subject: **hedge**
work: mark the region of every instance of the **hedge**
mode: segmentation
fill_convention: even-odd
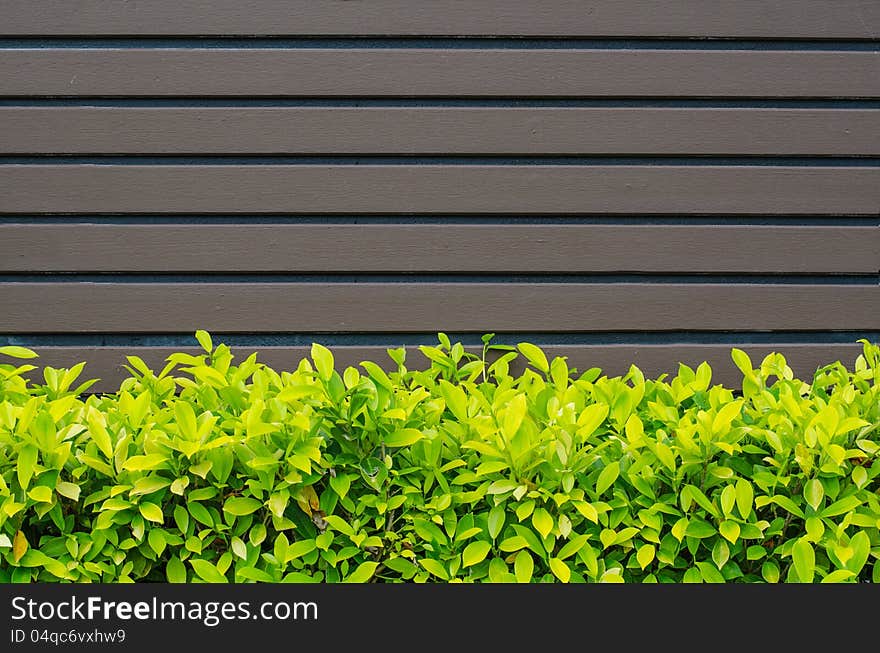
[[[756,365],[738,348],[730,353],[744,377],[739,389],[713,385],[710,365],[679,366],[677,376],[647,379],[635,365],[623,377],[570,369],[562,356],[549,360],[536,345],[492,346],[487,335],[482,355],[472,355],[440,333],[437,346],[419,348],[432,364],[426,371],[408,370],[405,349],[387,350],[397,369],[387,373],[374,361],[335,371],[332,352],[317,343],[293,371],[275,371],[252,356],[235,364],[229,348],[198,331],[204,355],[173,354],[158,373],[133,356],[128,358],[128,376],[114,393],[88,395],[89,382],[73,387],[85,367],[44,368],[39,383],[26,379],[37,367],[16,361],[37,356],[23,347],[0,347],[0,415],[0,582],[663,582],[875,582],[880,580],[880,347],[865,340],[852,370],[838,361],[821,368],[809,382],[795,379],[783,356],[774,352]],[[530,364],[522,374],[511,374],[509,362],[520,355]]]

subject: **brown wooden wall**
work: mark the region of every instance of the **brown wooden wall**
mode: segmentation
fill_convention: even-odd
[[[276,367],[293,367],[315,339],[332,347],[342,365],[385,358],[384,348],[407,344],[416,363],[416,345],[435,342],[438,330],[473,346],[489,331],[501,342],[528,340],[569,358],[573,366],[623,373],[632,361],[652,376],[707,359],[717,368],[716,381],[738,382],[728,351],[737,345],[758,356],[781,350],[800,375],[838,359],[851,364],[862,337],[880,341],[880,4],[874,0],[260,0],[0,0],[0,343],[33,346],[50,366],[86,361],[108,390],[120,379],[126,354],[136,353],[157,366],[170,351],[193,348],[193,330],[205,328],[243,354],[255,350]]]

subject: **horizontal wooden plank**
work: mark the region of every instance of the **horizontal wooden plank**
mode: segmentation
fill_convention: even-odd
[[[0,34],[11,36],[85,36],[272,35],[297,36],[332,35],[405,36],[472,35],[615,37],[635,36],[658,37],[821,38],[876,39],[880,28],[878,4],[869,0],[725,0],[708,3],[701,0],[593,0],[587,5],[580,0],[371,0],[367,2],[341,2],[333,0],[163,0],[111,3],[102,0],[1,0]]]
[[[226,283],[0,282],[0,332],[14,333],[113,332],[192,332],[200,328],[219,333],[298,332],[507,332],[744,330],[875,330],[880,309],[880,285],[609,283],[376,283],[304,283],[300,282]]]
[[[880,206],[880,167],[807,166],[553,165],[149,165],[15,164],[0,166],[0,213],[353,213],[400,214],[420,213],[665,214],[877,214]]]
[[[484,225],[376,224],[200,225],[0,224],[0,273],[74,272],[293,273],[703,273],[876,274],[880,269],[880,227],[839,226],[541,225]]]
[[[694,368],[706,360],[713,368],[712,384],[721,383],[733,390],[741,387],[742,375],[731,361],[730,350],[735,346],[747,352],[756,366],[768,353],[781,352],[797,377],[809,381],[817,368],[839,360],[852,369],[854,360],[862,351],[861,345],[836,343],[782,344],[741,344],[731,345],[697,344],[643,345],[627,344],[603,345],[542,345],[548,357],[567,356],[569,366],[582,371],[598,366],[609,376],[627,374],[630,364],[635,364],[650,378],[657,378],[662,374],[677,375],[679,362]],[[40,368],[29,375],[36,382],[42,382],[41,371],[43,367],[68,368],[82,361],[88,363],[79,380],[100,379],[89,392],[112,392],[118,389],[120,381],[128,375],[126,356],[137,355],[158,373],[164,366],[166,357],[180,350],[195,355],[204,352],[194,348],[140,347],[69,347],[51,346],[35,348],[41,357],[31,362]],[[240,361],[256,351],[258,360],[278,370],[294,370],[301,359],[309,357],[309,347],[232,347],[234,361]],[[361,361],[373,361],[388,370],[398,369],[386,353],[387,346],[332,346],[337,371],[349,366],[358,367]],[[425,369],[429,363],[416,346],[406,346],[408,369]],[[521,357],[511,365],[512,372],[520,372],[524,365]],[[478,354],[477,348],[467,347],[470,352]],[[399,346],[392,342],[389,347]]]
[[[502,108],[458,107],[430,108],[377,107],[359,108],[297,107],[230,108],[226,107],[6,107],[0,107],[0,152],[11,154],[263,154],[289,155],[334,154],[430,155],[434,154],[539,155],[543,154],[588,155],[825,155],[852,156],[880,154],[880,110],[841,109],[635,108]]]
[[[341,97],[345,96],[492,97],[793,97],[880,97],[880,52],[856,51],[793,51],[621,49],[356,49],[86,48],[3,49],[0,59],[0,96],[232,96]]]

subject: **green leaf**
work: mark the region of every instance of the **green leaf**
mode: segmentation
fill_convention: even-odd
[[[52,501],[53,497],[53,492],[51,488],[44,486],[36,486],[28,492],[28,496],[33,500],[37,502],[43,502],[48,503]]]
[[[719,527],[719,533],[727,540],[734,544],[735,544],[740,535],[741,529],[738,523],[729,520],[721,523]]]
[[[731,353],[732,360],[735,364],[743,373],[747,377],[752,375],[754,371],[751,359],[749,357],[745,352],[737,348],[732,348]]]
[[[637,561],[643,571],[654,559],[656,550],[653,544],[645,544],[638,549],[636,556]]]
[[[171,492],[177,495],[182,496],[189,484],[190,480],[188,476],[184,476],[176,479],[171,484],[170,488]]]
[[[238,537],[233,537],[230,542],[231,549],[235,555],[242,559],[247,559],[247,547],[245,543]]]
[[[223,511],[235,516],[240,516],[252,514],[261,508],[262,504],[256,499],[245,497],[231,497],[223,504]]]
[[[739,512],[743,519],[747,519],[751,513],[754,497],[754,491],[751,483],[744,479],[738,479],[735,486],[736,492],[736,504]]]
[[[432,558],[425,558],[418,561],[424,569],[433,575],[445,581],[449,580],[449,575],[442,563]]]
[[[439,383],[440,392],[447,406],[459,422],[466,422],[468,418],[468,399],[463,389],[450,383],[442,378]]]
[[[147,520],[161,524],[164,522],[164,516],[160,507],[154,503],[148,502],[144,502],[137,505],[142,516]]]
[[[329,349],[317,343],[313,343],[311,347],[311,356],[314,361],[316,369],[320,378],[325,381],[329,381],[333,375],[334,371],[334,358]]]
[[[855,496],[848,496],[833,503],[828,506],[820,513],[823,518],[831,517],[850,512],[862,504],[862,501]]]
[[[162,530],[161,529],[153,528],[148,532],[147,537],[148,544],[153,551],[160,557],[166,547],[166,539]]]
[[[27,348],[19,346],[4,346],[0,348],[0,354],[6,355],[18,359],[28,359],[37,358],[38,356],[35,352]]]
[[[814,578],[815,570],[815,553],[811,544],[804,538],[800,538],[795,543],[792,549],[792,557],[794,568],[800,583],[812,583]]]
[[[549,561],[549,565],[552,573],[563,583],[568,583],[570,580],[571,572],[567,564],[558,558],[551,558]]]
[[[693,500],[701,507],[712,516],[718,519],[721,517],[717,509],[711,501],[705,495],[700,489],[693,485],[686,485],[685,488]]]
[[[587,502],[579,501],[574,503],[575,508],[586,518],[594,523],[598,523],[599,519],[598,512],[594,506]]]
[[[596,484],[596,494],[601,495],[615,482],[619,475],[620,471],[619,463],[615,461],[606,465],[599,475]]]
[[[847,582],[856,576],[855,573],[847,569],[839,569],[830,573],[823,578],[821,582],[824,584],[841,583]]]
[[[534,562],[530,553],[525,550],[521,550],[516,556],[514,560],[514,573],[518,583],[530,583],[531,581],[534,569]]]
[[[466,546],[462,554],[462,563],[465,568],[478,564],[484,560],[491,549],[490,543],[483,541],[474,541]]]
[[[343,582],[348,583],[365,583],[370,580],[378,567],[378,563],[370,561],[361,563]]]
[[[74,501],[78,501],[80,496],[81,490],[80,486],[76,484],[68,482],[58,482],[56,485],[56,491],[63,496]]]
[[[191,559],[189,562],[196,574],[204,581],[210,583],[229,583],[226,578],[214,565],[207,561],[202,559]]]
[[[171,557],[166,565],[166,577],[169,583],[187,583],[187,574],[185,566],[178,557]]]
[[[208,527],[213,527],[214,525],[213,519],[207,509],[201,504],[194,502],[187,503],[188,512],[195,520]]]
[[[173,514],[174,520],[181,534],[186,534],[189,522],[189,514],[183,506],[177,505],[174,509]]]
[[[111,438],[106,428],[106,420],[102,413],[96,410],[89,410],[87,414],[87,422],[89,426],[89,433],[100,451],[101,451],[108,460],[113,460],[113,447]]]
[[[524,357],[536,368],[545,374],[549,372],[549,364],[545,354],[540,348],[527,342],[517,343],[517,347]]]
[[[803,495],[809,505],[816,511],[822,503],[824,496],[824,489],[821,482],[815,478],[808,481],[805,485]]]
[[[506,515],[503,505],[499,505],[492,508],[489,512],[487,520],[487,524],[489,535],[494,541],[500,533],[505,523]]]
[[[712,427],[713,433],[723,435],[729,430],[731,423],[740,413],[743,404],[743,400],[738,400],[727,404],[720,409],[713,420]]]
[[[792,514],[801,519],[804,519],[804,513],[791,499],[783,495],[775,495],[771,497],[772,501]]]
[[[347,495],[351,485],[352,476],[345,474],[339,474],[334,477],[330,476],[329,483],[334,492],[338,495],[340,499],[344,498]]]
[[[194,441],[198,440],[198,428],[197,419],[193,407],[185,401],[180,400],[174,403],[174,408],[175,420],[181,436],[187,440]]]
[[[717,583],[721,584],[725,583],[725,579],[719,571],[714,565],[707,562],[697,562],[696,564],[700,572],[702,580],[707,583]]]
[[[487,494],[503,494],[514,490],[520,485],[514,481],[500,480],[492,482],[487,489]]]
[[[16,467],[17,475],[20,486],[24,489],[28,487],[30,480],[33,476],[36,468],[39,450],[33,444],[25,444],[19,452]]]
[[[207,331],[201,330],[197,330],[195,333],[195,337],[201,346],[206,352],[210,354],[213,350],[213,345],[211,337]]]
[[[700,539],[711,537],[716,534],[716,530],[710,523],[703,520],[693,519],[689,521],[684,533],[688,536]]]
[[[861,530],[850,539],[849,545],[853,550],[853,556],[844,564],[847,569],[855,574],[859,574],[866,563],[871,552],[871,542],[868,535],[865,531]]]
[[[504,552],[514,552],[529,547],[528,543],[523,536],[516,535],[508,538],[502,541],[499,546],[499,549]]]
[[[554,524],[553,520],[549,513],[542,507],[539,507],[534,510],[532,517],[532,524],[544,539],[549,535],[553,528]]]
[[[307,539],[305,540],[299,540],[288,546],[285,555],[285,560],[289,561],[297,559],[310,553],[316,549],[317,545],[315,539]]]
[[[163,454],[149,454],[147,455],[136,455],[128,458],[122,466],[124,470],[131,471],[141,471],[155,469],[162,467],[167,467],[168,463],[168,459]]]
[[[412,428],[405,428],[385,436],[384,442],[387,447],[407,447],[424,438],[424,434],[419,430]]]
[[[597,403],[585,407],[578,418],[577,423],[578,428],[577,433],[578,436],[585,439],[590,437],[602,423],[606,418],[609,413],[609,405],[602,403]]]
[[[727,544],[724,540],[717,540],[713,546],[711,554],[713,562],[720,571],[723,568],[730,558],[730,550]]]
[[[773,561],[769,560],[763,563],[761,570],[762,576],[768,583],[778,583],[780,576],[780,571],[778,565]]]

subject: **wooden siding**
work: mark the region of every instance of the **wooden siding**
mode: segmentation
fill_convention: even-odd
[[[857,0],[760,0],[708,3],[696,0],[599,0],[585,4],[574,0],[243,0],[106,3],[98,0],[0,0],[0,342],[35,346],[45,364],[59,366],[85,360],[107,390],[123,375],[124,354],[138,353],[156,367],[170,351],[192,346],[196,327],[235,339],[240,356],[258,349],[269,363],[293,367],[311,337],[331,343],[341,366],[385,357],[386,347],[430,341],[438,331],[460,334],[472,346],[487,331],[510,343],[526,337],[581,369],[596,366],[618,374],[634,362],[652,376],[708,360],[717,368],[716,381],[738,384],[728,350],[739,345],[756,357],[781,350],[801,376],[837,359],[852,363],[861,336],[880,338],[880,3]]]

